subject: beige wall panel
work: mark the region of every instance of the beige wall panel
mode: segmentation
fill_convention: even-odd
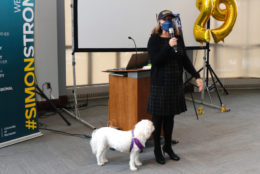
[[[120,63],[119,67],[125,68],[127,66],[128,62],[129,61],[132,54],[135,54],[135,52],[121,52],[120,55]]]
[[[79,85],[84,85],[88,84],[88,60],[87,53],[76,53],[75,55],[76,63],[75,67],[76,71],[76,84]],[[66,82],[67,86],[73,86],[73,72],[72,61],[71,50],[67,50],[66,53]]]
[[[247,61],[248,63],[247,68],[248,66],[247,76],[250,77],[258,77],[259,79],[260,73],[260,48],[256,48],[258,49],[251,49],[250,52],[250,56],[248,61]]]
[[[249,37],[248,35],[249,44],[252,45],[256,44],[260,44],[260,19],[259,21],[260,11],[259,9],[260,5],[260,0],[250,0],[249,3],[249,9],[251,9],[252,10],[248,10],[248,16],[249,23],[248,27],[249,33],[248,31]]]
[[[66,33],[65,31],[66,42],[66,46],[71,46],[72,44],[72,23],[71,19],[72,21],[71,14],[71,7],[70,9],[71,1],[69,0],[65,0],[65,29]]]
[[[109,81],[108,77],[108,73],[101,72],[108,69],[111,69],[116,68],[116,53],[112,52],[114,53],[92,53],[92,84],[108,83]]]

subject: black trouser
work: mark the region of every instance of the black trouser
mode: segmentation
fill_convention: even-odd
[[[154,145],[155,151],[160,150],[160,138],[162,125],[163,123],[163,127],[165,142],[164,146],[168,148],[171,148],[172,135],[174,124],[174,116],[165,116],[153,115],[152,120],[153,123],[155,128],[154,133],[153,131]]]

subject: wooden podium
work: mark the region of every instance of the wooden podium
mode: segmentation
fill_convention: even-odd
[[[139,121],[143,119],[150,119],[151,121],[152,116],[146,113],[146,109],[150,90],[150,70],[137,69],[135,70],[108,70],[104,72],[109,72],[109,100],[108,104],[109,114],[109,125],[120,129],[121,130],[128,130],[133,129],[135,124]]]

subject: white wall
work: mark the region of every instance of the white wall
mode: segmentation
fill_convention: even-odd
[[[71,0],[35,0],[36,4],[36,31],[35,35],[36,59],[36,74],[38,78],[39,87],[45,82],[51,82],[52,88],[52,93],[55,98],[57,98],[62,95],[66,95],[65,79],[66,75],[64,45],[64,8],[63,6],[65,1],[68,7]],[[250,38],[253,42],[246,45],[246,49],[250,49],[250,44],[259,45],[259,29],[260,23],[254,22],[254,28],[247,25],[243,25],[248,18],[252,21],[257,21],[260,11],[256,9],[259,4],[259,0],[238,0],[239,13],[236,25],[235,25],[234,29],[224,42],[225,48],[217,48],[220,49],[224,49],[229,48],[228,45],[232,47],[234,42],[241,44],[241,48],[245,46],[239,42],[249,37],[243,35],[243,39],[240,38],[244,30],[241,26],[248,28],[246,33],[251,33]],[[87,57],[86,55],[85,64],[81,64],[78,60],[76,66],[80,65],[84,71],[77,72],[77,80],[85,79],[85,85],[89,81],[88,77],[92,77],[94,83],[100,83],[100,80],[95,80],[96,76],[102,76],[102,79],[109,77],[106,73],[101,72],[102,70],[107,69],[102,67],[99,69],[95,67],[91,68],[96,71],[90,74],[86,73],[89,66]],[[220,78],[233,78],[233,76],[228,76],[222,73],[221,69],[225,68],[230,69],[230,66],[227,66],[227,61],[224,62],[224,67],[219,60],[231,60],[229,53],[225,51],[225,55],[210,55],[210,63]],[[259,66],[259,51],[260,47],[255,47],[257,54],[251,54],[251,50],[246,50],[246,52],[255,58],[258,58],[257,61],[251,61],[252,65]],[[202,61],[203,53],[200,55],[195,52],[195,64],[198,70],[202,65]],[[112,62],[111,69],[114,64],[110,59],[98,59],[98,58],[93,61],[99,61],[99,63],[92,62],[94,64],[106,63],[108,66],[107,60]],[[68,60],[68,63],[67,78],[72,76],[71,60]],[[70,25],[67,25],[66,29],[69,34],[67,36],[67,46],[71,42]],[[124,57],[120,62],[129,59],[129,53],[123,53]],[[247,17],[249,11],[243,11],[245,6],[249,6],[245,9],[251,9],[249,18]],[[70,14],[67,12],[67,20],[71,23]],[[114,53],[103,53],[102,58],[106,56]],[[72,84],[72,78],[69,78],[67,84]],[[239,82],[242,84],[246,84],[247,80]],[[225,84],[231,81],[227,80],[228,81],[221,81]],[[102,83],[106,83],[108,80],[102,80]],[[213,47],[211,53],[211,54],[215,52]],[[257,71],[254,72],[259,74],[259,67]],[[96,57],[95,52],[92,57]],[[102,53],[97,53],[98,57]],[[76,83],[81,85],[81,81]],[[236,59],[237,59],[237,56],[232,56]],[[77,53],[80,54],[88,54],[86,53]],[[81,55],[77,55],[77,59]],[[251,60],[246,57],[246,60]],[[255,12],[256,14],[250,14]],[[253,68],[249,69],[253,71]],[[243,20],[240,18],[243,17]],[[69,57],[70,53],[67,56]]]
[[[58,42],[58,74],[59,80],[58,78],[59,90],[59,96],[65,96],[67,95],[66,90],[66,59],[65,36],[65,7],[64,9],[65,4],[64,0],[57,0],[57,20],[58,20],[57,24]]]
[[[220,42],[217,44],[211,44],[210,63],[212,67],[220,78],[255,78],[256,83],[260,84],[259,82],[260,74],[260,31],[260,25],[259,21],[260,11],[258,8],[260,4],[260,0],[237,0],[238,8],[238,13],[236,22],[232,31],[225,39],[225,42]],[[197,62],[195,62],[196,67],[201,67],[203,63],[203,53],[201,50],[197,57]],[[221,23],[212,18],[211,23],[211,29],[219,27]],[[241,85],[245,83],[245,81],[241,81]]]
[[[62,16],[56,14],[60,13],[64,13],[64,0],[36,0],[35,3],[36,4],[35,11],[36,14],[35,19],[35,49],[36,47],[35,56],[35,60],[36,74],[38,82],[39,87],[42,88],[42,84],[46,82],[50,82],[52,89],[52,96],[56,99],[61,95],[66,95],[65,84],[65,50],[64,25],[64,19],[62,20]],[[45,91],[48,96],[50,91],[45,88]]]

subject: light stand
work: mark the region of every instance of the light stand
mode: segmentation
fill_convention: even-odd
[[[221,109],[222,112],[230,111],[230,109],[228,109],[223,105],[219,92],[218,88],[216,84],[217,83],[219,83],[223,89],[226,94],[228,94],[227,90],[226,90],[221,82],[214,71],[209,63],[209,51],[210,51],[209,47],[209,43],[207,43],[206,48],[204,51],[203,61],[204,61],[203,67],[197,72],[200,73],[203,69],[203,89],[201,93],[201,101],[197,100],[193,100],[197,103],[198,103],[211,107],[219,109]],[[220,103],[220,106],[219,106],[212,104],[212,98],[211,100],[210,90],[213,90],[211,89],[215,89]],[[204,93],[205,89],[206,89],[210,99],[210,103],[208,103],[204,102]],[[210,87],[209,84],[209,73],[210,75],[213,83]],[[188,83],[192,78],[191,76],[189,79],[188,78],[184,84],[184,85]],[[191,100],[192,99],[186,98],[187,100]]]
[[[228,109],[223,105],[216,83],[219,83],[220,85],[223,89],[226,94],[228,94],[228,92],[223,85],[219,79],[209,63],[209,53],[210,49],[209,47],[209,43],[206,44],[206,48],[204,51],[204,55],[203,60],[204,62],[203,67],[197,72],[200,73],[203,69],[203,89],[201,93],[201,101],[197,100],[193,100],[197,103],[198,103],[211,107],[216,108],[221,110],[221,112],[226,112],[231,110],[229,109]],[[215,89],[220,103],[220,106],[219,106],[212,104],[212,98],[211,100],[210,90],[213,90],[211,89]],[[206,89],[210,99],[210,103],[205,103],[204,100],[204,90]],[[209,84],[209,73],[210,75],[213,83],[210,87]],[[207,23],[207,29],[210,29],[210,19]],[[184,84],[188,83],[192,78],[192,77],[188,79],[187,79],[185,83]],[[198,114],[202,114],[203,110],[198,112],[200,113]],[[205,78],[205,71],[207,71],[206,76]],[[191,100],[192,99],[186,98],[187,100]]]
[[[75,108],[74,113],[73,113],[68,110],[63,108],[64,111],[68,114],[82,123],[87,126],[93,129],[97,129],[95,127],[86,121],[80,118],[80,113],[78,109],[77,95],[76,78],[76,71],[75,67],[76,63],[75,58],[75,53],[74,36],[74,5],[73,0],[71,0],[72,17],[72,59],[73,75],[73,88],[74,102]]]

